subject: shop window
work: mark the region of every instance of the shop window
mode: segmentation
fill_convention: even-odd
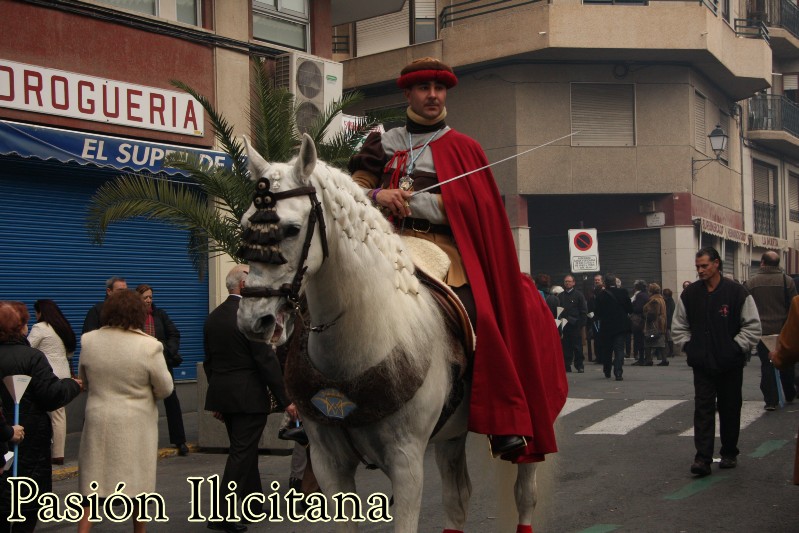
[[[309,12],[307,0],[253,0],[253,38],[304,51],[308,50]]]
[[[635,146],[634,84],[584,83],[571,83],[571,111],[572,131],[579,132],[572,137],[572,146]]]

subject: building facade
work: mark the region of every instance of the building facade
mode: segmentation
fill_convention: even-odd
[[[552,0],[548,1],[450,1],[408,0],[400,12],[334,28],[335,56],[343,60],[345,87],[363,89],[369,96],[363,110],[406,106],[394,83],[400,68],[416,57],[437,56],[454,68],[460,83],[448,95],[448,124],[480,141],[492,162],[572,133],[572,136],[493,168],[516,236],[522,268],[534,273],[546,272],[558,279],[570,271],[568,229],[597,228],[600,269],[617,273],[626,288],[639,278],[677,290],[684,280],[695,280],[693,254],[700,245],[715,245],[725,257],[725,271],[745,279],[753,241],[752,165],[746,133],[746,100],[772,85],[772,45],[766,25],[751,16],[746,3],[714,2]],[[708,135],[719,124],[730,140],[718,158],[711,148]]]
[[[104,297],[104,281],[111,276],[124,276],[131,288],[142,282],[154,286],[155,304],[167,310],[181,331],[181,354],[185,362],[176,371],[176,379],[192,380],[196,375],[196,363],[202,359],[202,326],[206,314],[227,296],[223,279],[231,264],[229,258],[209,257],[209,278],[199,279],[187,255],[188,233],[165,225],[141,219],[111,226],[102,247],[93,243],[85,228],[88,201],[100,185],[126,172],[137,172],[156,180],[191,180],[162,165],[163,156],[170,151],[196,152],[214,164],[229,164],[224,154],[215,149],[214,133],[199,103],[171,83],[174,79],[185,83],[207,98],[229,120],[237,134],[249,133],[250,56],[276,61],[296,52],[321,61],[332,58],[331,0],[101,0],[44,2],[33,0],[0,0],[0,197],[4,203],[0,221],[0,298],[25,301],[31,311],[35,299],[53,299],[60,305],[78,334],[89,307]]]

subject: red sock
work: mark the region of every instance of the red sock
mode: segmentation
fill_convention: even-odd
[[[516,533],[533,533],[533,530],[531,525],[525,525],[519,524],[516,529]]]

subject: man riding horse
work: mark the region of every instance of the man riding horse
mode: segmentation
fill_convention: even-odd
[[[445,125],[447,91],[458,83],[452,68],[429,56],[411,63],[402,70],[397,82],[409,103],[406,125],[381,133],[372,133],[348,165],[353,177],[375,204],[388,214],[401,233],[434,242],[449,256],[451,263],[445,281],[464,303],[478,338],[472,368],[469,431],[488,435],[492,454],[517,463],[541,462],[545,454],[557,451],[553,424],[565,401],[567,389],[560,342],[549,311],[531,280],[521,275],[510,226],[491,171],[486,169],[429,192],[411,193],[488,164],[485,154],[477,142]]]

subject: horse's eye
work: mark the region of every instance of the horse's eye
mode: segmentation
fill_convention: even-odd
[[[293,237],[297,236],[300,232],[300,226],[289,226],[284,229],[284,237],[287,238]]]

